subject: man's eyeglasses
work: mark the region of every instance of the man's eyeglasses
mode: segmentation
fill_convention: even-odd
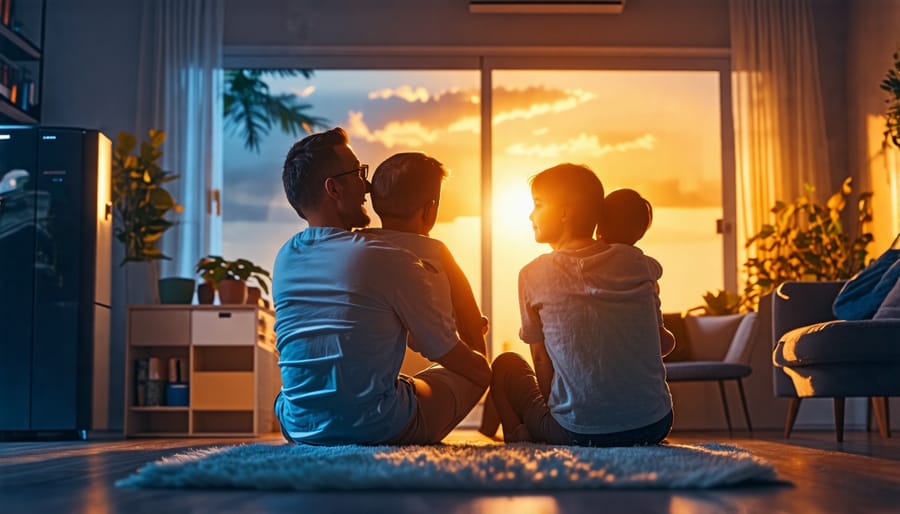
[[[360,179],[364,181],[367,180],[368,173],[369,167],[367,164],[361,164],[358,168],[351,170],[343,172],[331,176],[328,178],[335,178],[353,173],[357,173]]]

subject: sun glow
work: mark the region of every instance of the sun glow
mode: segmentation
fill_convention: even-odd
[[[529,233],[531,228],[529,217],[533,207],[533,203],[528,184],[524,182],[505,184],[494,196],[494,202],[492,208],[494,230],[506,234],[517,234],[527,230]]]

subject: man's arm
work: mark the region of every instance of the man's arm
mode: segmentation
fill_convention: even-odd
[[[474,350],[482,354],[486,354],[486,345],[483,318],[467,278],[445,245],[441,257],[441,263],[449,282],[452,302],[457,329],[461,339]]]
[[[478,352],[474,351],[467,345],[460,341],[446,354],[435,361],[445,368],[464,377],[474,384],[485,388],[489,386],[491,381],[491,370],[488,362],[485,356]]]
[[[531,353],[534,363],[536,376],[538,381],[539,389],[545,401],[549,401],[553,378],[555,373],[552,362],[547,351],[544,342],[530,344]]]

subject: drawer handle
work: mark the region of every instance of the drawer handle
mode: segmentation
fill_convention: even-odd
[[[230,318],[232,317],[232,313],[230,312],[219,312],[218,315],[219,318]]]

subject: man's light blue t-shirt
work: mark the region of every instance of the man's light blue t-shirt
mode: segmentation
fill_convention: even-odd
[[[387,440],[401,431],[415,411],[416,403],[411,384],[397,379],[407,343],[407,327],[415,342],[415,350],[432,360],[442,357],[458,342],[452,315],[437,308],[428,276],[436,271],[425,265],[413,254],[367,234],[335,228],[311,227],[297,234],[285,243],[276,257],[273,276],[273,295],[276,313],[275,329],[282,377],[282,400],[276,413],[283,427],[295,441],[316,444],[378,443]]]

